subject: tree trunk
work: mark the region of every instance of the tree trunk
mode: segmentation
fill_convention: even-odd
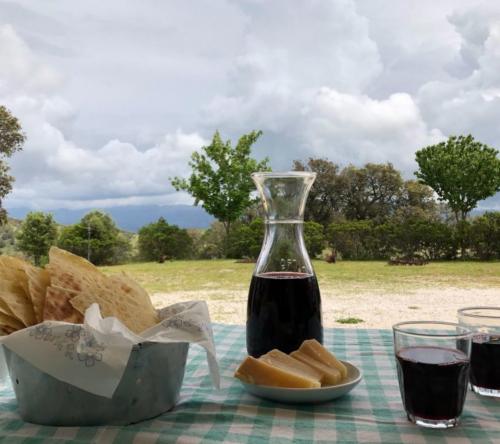
[[[228,249],[229,243],[229,234],[231,225],[231,221],[223,221],[223,225],[225,229],[224,249],[224,250],[223,254],[225,259],[227,256]]]
[[[462,223],[463,230],[462,233],[460,241],[461,245],[460,244],[461,251],[460,256],[461,254],[461,260],[465,260],[466,252],[466,244],[465,235],[466,237],[465,228],[465,224],[467,216],[467,212],[463,210],[460,213],[460,223]],[[458,217],[458,211],[457,214],[457,219]]]

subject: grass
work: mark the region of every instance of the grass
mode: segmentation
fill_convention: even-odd
[[[337,323],[344,324],[356,324],[364,322],[364,320],[359,318],[353,317],[350,317],[346,318],[341,318],[336,320]]]
[[[425,287],[431,288],[442,287],[476,288],[500,288],[500,262],[476,262],[472,261],[440,262],[431,263],[423,266],[390,266],[381,261],[342,261],[332,265],[321,261],[313,261],[321,289],[334,291],[341,288],[343,292],[382,291],[402,291]],[[195,261],[177,261],[162,263],[137,263],[108,267],[103,267],[103,271],[110,274],[124,271],[136,280],[150,292],[207,291],[247,291],[254,266],[253,264],[237,263],[233,260],[197,260]]]

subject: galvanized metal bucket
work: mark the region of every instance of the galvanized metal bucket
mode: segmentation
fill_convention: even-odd
[[[127,425],[157,416],[173,408],[178,399],[183,380],[189,343],[142,343],[133,347],[129,360],[121,381],[111,399],[92,394],[55,378],[39,370],[4,346],[7,365],[17,399],[19,412],[22,419],[28,422],[45,425],[60,426]]]

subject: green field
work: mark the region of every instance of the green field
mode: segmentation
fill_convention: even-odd
[[[436,262],[421,266],[390,266],[381,261],[346,261],[330,264],[320,261],[314,261],[314,266],[322,289],[330,289],[341,288],[345,292],[372,291],[399,291],[425,287],[494,288],[500,288],[500,262]],[[185,291],[200,291],[209,290],[240,291],[248,288],[254,265],[237,263],[233,260],[194,260],[192,261],[177,261],[162,263],[137,263],[101,268],[107,273],[125,272],[135,279],[151,293],[161,292],[166,293]]]

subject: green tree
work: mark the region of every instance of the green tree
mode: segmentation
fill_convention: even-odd
[[[228,249],[227,254],[229,257],[236,258],[257,258],[260,252],[264,236],[264,222],[262,218],[258,217],[247,223],[238,223],[234,224],[229,235]]]
[[[218,219],[223,224],[227,239],[231,226],[252,203],[251,192],[255,189],[250,176],[252,172],[268,170],[268,159],[259,162],[251,157],[251,147],[261,135],[262,131],[253,131],[241,137],[234,149],[229,140],[224,143],[218,131],[214,134],[211,144],[192,154],[189,164],[192,169],[192,175],[187,179],[176,177],[170,180],[176,190],[185,190],[195,198],[195,205],[201,204],[206,211]]]
[[[181,229],[176,225],[171,225],[161,216],[157,222],[149,224],[141,228],[138,233],[138,238],[139,254],[142,259],[156,261],[162,261],[167,258],[178,259],[187,258],[192,255],[193,245],[193,240],[185,229]]]
[[[470,232],[470,238],[471,248],[479,259],[487,260],[496,259],[500,259],[500,212],[485,212],[482,216],[475,218],[472,222]]]
[[[360,220],[371,219],[379,222],[383,221],[392,215],[397,208],[402,190],[403,182],[400,172],[394,168],[391,163],[383,164],[378,164],[368,163],[363,168],[358,168],[352,165],[343,169],[340,175],[343,182],[344,189],[343,194],[344,203],[343,207],[346,218],[352,220]]]
[[[293,163],[293,171],[308,171],[315,172],[317,176],[311,189],[306,203],[305,214],[305,220],[317,222],[325,226],[332,222],[336,214],[342,212],[342,206],[344,187],[344,183],[339,173],[339,166],[327,159],[317,158],[309,158],[307,163],[296,159]]]
[[[2,201],[5,197],[12,189],[12,184],[14,180],[13,176],[9,175],[9,167],[5,161],[5,158],[11,157],[15,152],[21,150],[25,142],[26,137],[17,118],[11,114],[9,110],[3,106],[0,106],[0,224],[5,223],[7,214],[4,208],[2,208]]]
[[[475,140],[471,135],[465,136],[452,136],[445,142],[426,147],[416,152],[416,160],[420,168],[415,174],[421,182],[433,188],[441,201],[446,201],[454,213],[456,222],[465,221],[471,210],[475,208],[478,202],[500,191],[500,161],[497,150]]]
[[[376,224],[371,220],[353,220],[355,221],[335,222],[330,224],[327,230],[327,238],[330,245],[333,249],[340,253],[343,259],[363,260],[370,259],[376,259],[382,257],[380,249],[379,241],[375,233]]]
[[[126,236],[119,230],[110,216],[100,211],[93,211],[88,213],[81,219],[79,223],[65,227],[61,231],[58,243],[60,247],[86,258],[96,265],[104,265],[113,264],[125,261],[128,258],[130,250],[130,243]]]
[[[28,213],[17,234],[17,248],[33,258],[35,265],[40,265],[41,259],[46,257],[51,246],[56,243],[57,235],[57,225],[51,214],[46,214],[42,212],[31,212]]]
[[[312,259],[321,254],[325,246],[325,242],[324,227],[319,223],[312,221],[306,221],[304,224],[304,239],[308,253]]]

